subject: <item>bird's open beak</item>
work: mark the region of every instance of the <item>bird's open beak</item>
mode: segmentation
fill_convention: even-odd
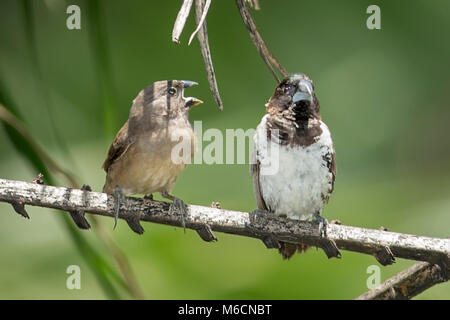
[[[184,106],[188,108],[189,108],[200,104],[204,102],[194,97],[186,97]],[[198,83],[193,81],[187,80],[182,80],[183,86],[183,88],[187,88],[193,86],[198,85]]]
[[[184,106],[188,108],[198,105],[203,103],[203,101],[193,97],[188,97],[184,99],[186,100]]]
[[[182,80],[183,86],[183,88],[187,88],[193,86],[198,85],[198,83],[193,81],[187,80]]]

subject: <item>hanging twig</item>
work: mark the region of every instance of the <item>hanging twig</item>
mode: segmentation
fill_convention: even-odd
[[[197,26],[195,30],[191,35],[189,40],[188,45],[190,45],[195,36],[201,28],[203,24],[205,21],[211,2],[211,0],[206,0],[206,2],[201,3],[202,8],[203,7],[201,15],[197,14],[197,10],[196,12],[196,16]],[[197,16],[200,16],[200,19],[197,18]],[[200,4],[198,7],[200,8]]]
[[[246,1],[249,5],[251,7],[256,10],[260,10],[259,0],[246,0]]]
[[[180,10],[177,16],[172,33],[172,41],[178,43],[182,32],[184,28],[185,24],[190,12],[193,1],[194,0],[184,0]]]
[[[409,268],[392,277],[373,289],[356,298],[358,300],[403,300],[410,299],[426,290],[434,285],[448,281],[450,276],[449,267],[444,265],[432,264],[425,262],[418,262]]]
[[[197,35],[198,40],[204,62],[205,67],[210,88],[213,94],[215,100],[218,106],[221,111],[223,110],[223,104],[220,96],[211,56],[209,45],[208,35],[207,28],[207,24],[205,20],[201,25],[200,31]],[[205,5],[205,0],[195,0],[195,19],[198,25],[200,24]]]
[[[259,32],[253,19],[246,5],[244,0],[236,0],[236,3],[242,18],[251,38],[259,53],[265,63],[278,83],[280,81],[277,75],[274,68],[275,68],[279,71],[284,78],[289,74],[283,66],[279,62],[267,46]]]

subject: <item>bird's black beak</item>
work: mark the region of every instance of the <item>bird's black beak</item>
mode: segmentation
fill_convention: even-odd
[[[193,81],[187,80],[182,80],[183,86],[183,88],[187,88],[193,86],[198,85],[198,83]]]

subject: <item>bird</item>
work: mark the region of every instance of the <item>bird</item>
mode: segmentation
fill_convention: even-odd
[[[155,82],[141,90],[133,101],[128,119],[118,132],[108,151],[102,167],[106,172],[106,181],[103,188],[103,193],[114,194],[116,199],[115,228],[118,219],[120,203],[125,199],[125,195],[131,195],[142,194],[151,199],[153,193],[158,192],[166,199],[172,200],[172,204],[181,216],[184,230],[186,209],[184,202],[170,193],[178,177],[192,158],[195,150],[195,135],[188,118],[190,108],[204,102],[194,97],[184,97],[184,89],[199,84],[193,81],[185,80],[164,80]],[[182,150],[189,154],[183,156],[189,161],[182,161],[174,156],[173,150],[179,143],[180,137],[186,138],[188,148]],[[138,223],[132,224],[127,221],[132,230],[140,234],[145,230]]]
[[[336,170],[335,151],[329,128],[321,119],[320,108],[314,89],[313,81],[306,74],[296,73],[285,77],[276,88],[266,105],[266,112],[255,131],[250,172],[252,176],[254,193],[258,209],[254,213],[267,213],[278,216],[284,216],[292,220],[318,221],[322,236],[323,229],[327,222],[321,215],[324,206],[328,201],[334,189]],[[279,251],[284,259],[289,259],[297,252],[303,252],[310,247],[304,244],[296,244],[279,241],[278,246]]]

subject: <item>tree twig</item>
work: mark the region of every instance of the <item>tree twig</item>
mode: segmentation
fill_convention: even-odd
[[[327,241],[322,236],[316,223],[303,221],[296,221],[268,215],[258,215],[235,211],[192,205],[188,205],[188,214],[185,218],[186,228],[197,230],[208,230],[221,232],[255,238],[263,240],[274,236],[277,240],[294,243],[302,243],[323,248]],[[340,249],[352,251],[376,256],[378,252],[388,247],[395,257],[413,260],[425,261],[445,267],[447,272],[450,265],[450,240],[446,239],[425,237],[342,225],[334,224],[328,224],[326,228],[327,238],[334,241]],[[78,210],[104,216],[115,217],[115,200],[113,195],[83,190],[42,185],[19,181],[0,179],[0,201],[14,203],[19,201],[25,205],[30,205],[64,210],[65,211]],[[127,197],[121,205],[119,218],[129,222],[144,221],[151,222],[182,227],[181,217],[171,214],[170,203]]]
[[[198,33],[206,19],[207,14],[211,3],[211,0],[205,0],[205,2],[200,5],[204,8],[202,8],[202,12],[201,15],[196,13],[196,17],[199,16],[199,20],[198,18],[196,18],[197,24],[195,31],[191,34],[188,44],[189,46],[197,33]]]
[[[249,11],[246,5],[244,0],[236,0],[236,4],[238,8],[244,23],[254,44],[263,60],[278,83],[281,82],[277,75],[274,68],[275,68],[279,71],[284,78],[289,74],[286,70],[276,58],[270,50],[264,41],[257,28],[252,16]]]
[[[223,110],[223,104],[219,92],[218,87],[211,56],[209,45],[208,35],[207,28],[207,24],[205,20],[202,24],[201,21],[204,10],[206,0],[195,0],[195,19],[197,24],[201,26],[200,32],[196,33],[204,62],[205,67],[210,88],[213,94],[215,100],[218,106],[221,111]]]
[[[256,10],[260,10],[259,0],[245,0],[249,5],[251,7]]]
[[[436,264],[431,264],[427,262],[418,262],[407,269],[388,279],[378,286],[356,298],[358,300],[405,300],[410,299],[431,287],[437,284],[445,282],[449,280],[450,275],[448,266]]]
[[[172,33],[172,41],[178,43],[182,32],[184,28],[186,21],[188,17],[194,0],[184,0],[176,19]]]

